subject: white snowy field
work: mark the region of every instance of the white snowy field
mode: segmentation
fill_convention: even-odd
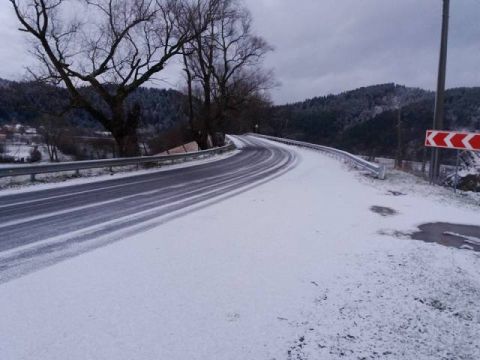
[[[47,163],[49,162],[49,157],[48,153],[47,146],[43,144],[36,144],[14,143],[8,143],[5,147],[5,155],[13,157],[18,161],[23,158],[28,165],[28,161],[31,152],[36,145],[41,154],[42,162]],[[57,151],[58,155],[60,161],[72,161],[72,157],[68,155],[63,154],[61,151]],[[11,166],[16,164],[8,164],[5,166]]]
[[[284,175],[241,194],[171,221],[159,227],[0,285],[0,359],[70,360],[101,359],[167,359],[171,360],[200,359],[480,359],[480,254],[404,238],[394,235],[415,230],[418,224],[439,221],[480,225],[479,207],[471,202],[467,205],[446,191],[415,182],[412,177],[395,173],[384,182],[366,178],[335,160],[309,150],[295,150],[299,156],[298,166]],[[393,208],[398,214],[384,217],[369,210],[372,205]],[[407,195],[394,197],[390,191],[400,191]]]

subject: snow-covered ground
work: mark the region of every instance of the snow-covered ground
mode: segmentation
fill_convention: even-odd
[[[14,158],[19,160],[23,158],[25,162],[30,156],[30,152],[33,148],[33,146],[32,145],[20,144],[8,144],[10,145],[6,145],[5,154],[6,155],[14,157]]]
[[[5,155],[10,156],[14,158],[18,161],[22,159],[28,163],[28,159],[30,158],[30,154],[36,145],[42,156],[41,162],[45,163],[49,162],[49,158],[48,151],[46,145],[42,144],[38,144],[32,145],[21,143],[14,143],[16,144],[8,143],[6,147]],[[59,161],[72,161],[72,157],[64,154],[59,150],[57,150],[59,159]],[[0,164],[1,166],[6,164]]]
[[[99,359],[239,359],[480,359],[480,254],[475,252],[407,239],[404,234],[415,230],[418,224],[438,221],[480,225],[479,208],[474,199],[466,200],[440,188],[433,188],[409,175],[394,173],[384,182],[364,177],[335,160],[309,150],[296,150],[300,158],[298,166],[284,175],[249,191],[171,221],[159,227],[0,285],[0,359],[70,360]],[[389,217],[370,210],[373,205],[395,210]]]

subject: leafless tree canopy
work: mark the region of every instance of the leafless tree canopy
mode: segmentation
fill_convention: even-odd
[[[10,0],[21,25],[20,29],[32,35],[34,40],[32,51],[41,65],[41,70],[30,70],[37,79],[65,85],[71,96],[72,106],[84,108],[108,130],[111,131],[116,140],[121,155],[131,155],[138,152],[137,129],[141,110],[137,103],[127,108],[125,100],[136,89],[164,69],[168,61],[181,52],[184,45],[195,39],[206,30],[217,10],[219,0]],[[86,85],[92,90],[97,98],[101,99],[101,106],[83,91]]]
[[[265,97],[265,91],[273,86],[272,74],[263,70],[262,63],[265,55],[272,49],[264,39],[253,34],[251,15],[240,0],[220,0],[215,13],[207,27],[206,31],[197,32],[197,36],[187,43],[185,47],[184,63],[189,99],[189,111],[191,126],[196,134],[200,147],[208,147],[208,137],[210,137],[214,145],[221,145],[224,140],[224,134],[227,123],[233,113],[253,97],[261,98]],[[202,102],[201,106],[195,111],[193,98],[198,99]]]

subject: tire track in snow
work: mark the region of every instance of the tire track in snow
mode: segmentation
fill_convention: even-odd
[[[171,219],[231,196],[278,176],[296,165],[296,153],[266,143],[260,140],[247,137],[237,137],[244,145],[242,151],[230,158],[187,168],[114,180],[62,188],[58,192],[51,190],[8,196],[10,203],[1,198],[0,209],[0,230],[2,234],[0,241],[0,283],[89,250],[109,243],[160,224]],[[28,210],[30,202],[32,207]]]

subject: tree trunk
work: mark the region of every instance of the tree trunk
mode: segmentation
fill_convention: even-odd
[[[188,111],[189,126],[192,133],[193,138],[197,145],[200,150],[205,150],[209,149],[208,134],[203,124],[202,129],[199,130],[200,124],[195,123],[194,105],[193,86],[193,78],[186,55],[185,54],[185,50],[183,49],[184,53],[183,58],[185,68],[183,69],[186,73],[187,79],[187,87],[188,95],[187,93],[188,105]]]
[[[47,151],[49,156],[50,162],[53,162],[54,160],[53,150],[53,146],[50,144],[48,140],[44,141],[46,142]]]
[[[226,124],[225,113],[227,112],[220,108],[214,119],[213,124],[209,128],[210,135],[212,140],[212,145],[215,147],[220,147],[225,145],[225,134]],[[222,106],[224,105],[219,105]]]
[[[198,146],[200,150],[206,150],[210,148],[210,145],[208,139],[208,133],[205,131],[198,131],[194,133],[194,139]]]
[[[137,134],[137,130],[140,118],[140,106],[135,103],[131,110],[125,115],[122,105],[116,106],[112,112],[114,119],[111,123],[114,124],[110,130],[115,140],[118,147],[118,155],[121,157],[132,157],[140,155],[138,138]]]
[[[135,129],[128,126],[123,126],[122,128],[112,133],[115,139],[116,143],[118,147],[118,153],[119,157],[130,157],[139,156],[139,150],[137,134]]]
[[[213,147],[221,147],[225,145],[225,135],[223,132],[219,131],[214,131],[210,134],[212,141],[212,142]]]
[[[53,160],[53,161],[57,162],[59,161],[58,156],[57,146],[55,145],[54,145],[52,150]]]

